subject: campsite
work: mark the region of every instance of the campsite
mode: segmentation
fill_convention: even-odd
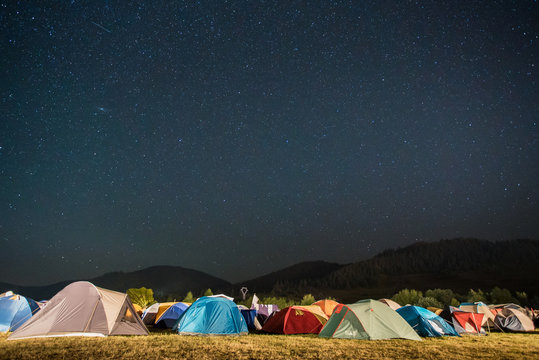
[[[204,273],[177,267],[154,267],[129,273],[113,273],[85,281],[68,281],[45,287],[23,287],[0,283],[0,359],[57,359],[61,358],[102,359],[108,358],[141,359],[195,358],[200,359],[254,359],[439,358],[448,354],[455,359],[480,358],[539,358],[539,339],[536,283],[530,270],[534,261],[522,266],[519,280],[511,283],[501,275],[507,268],[489,268],[488,277],[475,276],[475,283],[452,271],[453,278],[438,275],[432,268],[439,263],[423,261],[421,270],[429,277],[421,276],[416,264],[414,269],[400,267],[398,279],[417,288],[388,287],[387,280],[394,272],[391,263],[404,263],[406,258],[426,258],[441,247],[449,249],[464,242],[459,239],[409,247],[381,254],[372,259],[346,266],[327,266],[327,272],[321,262],[301,263],[246,282],[249,288],[210,277]],[[466,245],[491,246],[490,254],[504,251],[516,242],[489,243],[467,240]],[[537,253],[538,242],[519,241],[521,252],[512,252],[515,259],[525,252],[530,259]],[[446,261],[445,269],[466,269],[469,275],[476,268]],[[349,281],[343,287],[337,282],[331,288],[327,284],[347,276],[363,286],[355,287]],[[478,263],[484,273],[490,256],[486,256]],[[452,285],[452,288],[434,288],[435,285]],[[444,256],[449,259],[451,251],[443,251]],[[377,277],[368,276],[375,268]],[[509,288],[495,286],[491,280]]]
[[[449,359],[539,359],[539,180],[538,1],[376,1],[160,0],[48,1],[29,0],[1,2],[0,131],[0,359]]]
[[[473,357],[479,359],[500,358],[515,359],[539,357],[539,332],[535,327],[539,313],[516,303],[488,305],[480,301],[426,308],[414,305],[401,305],[395,301],[422,293],[405,288],[390,299],[366,299],[345,305],[329,298],[316,301],[310,293],[303,297],[301,304],[288,306],[280,309],[278,305],[264,303],[255,295],[244,301],[251,303],[249,307],[224,294],[213,295],[209,288],[202,297],[194,300],[190,291],[186,299],[194,302],[155,302],[151,288],[129,289],[128,294],[98,287],[87,281],[71,282],[49,300],[37,302],[11,291],[0,294],[0,321],[3,327],[0,336],[0,359],[105,359],[110,358],[143,359],[344,359],[362,358],[379,359],[412,358],[435,359],[450,354],[452,359],[467,359]],[[434,296],[451,292],[438,289],[426,293]],[[496,290],[490,292],[490,299],[494,299]]]
[[[161,331],[152,333],[148,336],[131,337],[35,339],[22,341],[6,341],[6,334],[0,334],[0,359],[34,360],[39,359],[121,359],[131,360],[150,359],[288,359],[403,359],[410,358],[433,359],[447,358],[456,359],[530,359],[539,357],[539,333],[518,334],[514,333],[499,333],[484,337],[448,338],[427,338],[420,342],[404,340],[363,341],[340,339],[324,339],[311,335],[255,335],[227,337],[211,337],[179,336]]]

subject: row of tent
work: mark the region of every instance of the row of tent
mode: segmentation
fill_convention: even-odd
[[[289,334],[317,334],[325,338],[379,339],[398,338],[420,340],[420,336],[458,336],[462,334],[483,334],[485,325],[513,331],[533,331],[533,323],[516,304],[491,309],[483,303],[462,304],[461,308],[427,309],[415,306],[401,306],[389,300],[364,300],[351,304],[340,304],[331,300],[323,300],[309,306],[292,306],[279,310],[276,306],[256,304],[250,309],[236,305],[231,298],[221,295],[200,298],[193,303],[167,303],[155,304],[145,310],[135,307],[126,294],[100,288],[88,282],[76,282],[67,286],[57,294],[39,311],[39,304],[20,295],[10,294],[0,297],[0,329],[13,331],[7,339],[21,339],[39,337],[70,336],[148,335],[147,325],[172,329],[180,334],[229,335],[246,334],[251,328],[270,333]]]

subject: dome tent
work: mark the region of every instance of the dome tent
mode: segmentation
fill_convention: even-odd
[[[6,292],[7,295],[0,297],[0,332],[14,331],[18,328],[34,315],[40,309],[38,304],[33,300],[17,294],[13,294],[12,292]]]
[[[240,335],[248,333],[247,325],[237,305],[232,301],[222,297],[212,297],[204,296],[195,301],[183,314],[172,328],[182,335]]]
[[[533,332],[535,329],[533,322],[526,314],[514,308],[506,307],[497,314],[495,318],[495,324],[501,328],[507,331],[520,332]]]
[[[182,302],[177,302],[168,307],[164,312],[156,318],[155,323],[155,327],[167,328],[171,329],[177,321],[183,314],[188,308],[190,304]]]
[[[414,340],[422,340],[409,324],[395,311],[388,306],[376,300],[369,299],[346,305],[341,304],[336,307],[332,315],[318,336],[328,338],[355,339],[376,340],[385,339],[400,338]]]
[[[329,317],[330,317],[332,313],[335,308],[339,303],[333,300],[329,299],[323,299],[325,300],[320,300],[313,303],[312,305],[316,305],[320,307],[325,314]]]
[[[307,334],[309,333],[318,334],[328,320],[327,316],[319,306],[315,305],[310,305],[308,306],[293,306],[287,307],[273,314],[273,316],[269,318],[262,328],[263,331],[271,333],[284,334]]]
[[[138,335],[148,335],[148,331],[136,313],[131,302],[126,294],[96,287],[90,282],[81,281],[72,283],[64,288],[53,297],[42,310],[9,336],[7,340],[41,337],[76,336]]]
[[[441,317],[430,311],[421,307],[407,305],[396,310],[398,314],[402,316],[419,335],[425,337],[454,336],[459,336],[457,332],[443,319]]]

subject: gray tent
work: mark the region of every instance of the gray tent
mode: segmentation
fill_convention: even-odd
[[[130,300],[126,294],[99,288],[88,282],[81,281],[70,284],[54,296],[43,309],[25,323],[8,337],[9,340],[39,337],[76,336],[139,335],[148,335],[148,331],[137,314]]]
[[[500,327],[505,330],[519,332],[529,332],[534,331],[535,328],[532,319],[528,317],[525,313],[510,307],[506,307],[497,314],[494,321],[496,325]]]

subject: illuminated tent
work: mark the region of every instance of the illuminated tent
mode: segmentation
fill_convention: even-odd
[[[422,340],[410,325],[396,312],[386,305],[376,300],[367,299],[351,304],[340,304],[335,308],[333,314],[318,336],[328,338],[355,339],[376,340],[398,338],[414,340]]]
[[[139,305],[134,303],[132,304],[136,312],[139,316],[141,316],[143,312],[143,308]]]
[[[267,320],[262,329],[264,332],[283,334],[304,334],[309,333],[318,334],[327,321],[329,319],[319,306],[313,305],[309,306],[290,306],[279,311]]]
[[[167,328],[171,329],[188,308],[190,304],[182,302],[177,302],[167,307],[167,309],[158,316],[155,321],[155,327]]]
[[[39,305],[33,300],[20,295],[14,294],[11,292],[7,292],[5,296],[0,297],[0,332],[14,331],[32,317],[32,315],[39,311]]]
[[[153,323],[154,324],[156,324],[158,320],[168,308],[172,306],[176,302],[166,302],[162,303],[159,303],[157,309]]]
[[[330,317],[334,309],[339,303],[333,300],[325,299],[324,300],[320,300],[312,304],[313,305],[319,306],[325,314],[329,317]]]
[[[81,281],[72,283],[59,292],[48,302],[46,306],[9,336],[8,340],[42,337],[77,336],[137,335],[148,335],[148,331],[137,314],[127,294],[99,288],[88,282]]]
[[[415,306],[405,306],[396,310],[420,336],[427,337],[454,336],[459,336],[455,330],[443,319],[441,317],[430,311],[421,307]]]
[[[200,298],[193,303],[178,320],[173,329],[177,330],[179,334],[192,335],[240,335],[248,333],[247,325],[237,305],[232,301],[222,297],[209,297],[205,296]]]

